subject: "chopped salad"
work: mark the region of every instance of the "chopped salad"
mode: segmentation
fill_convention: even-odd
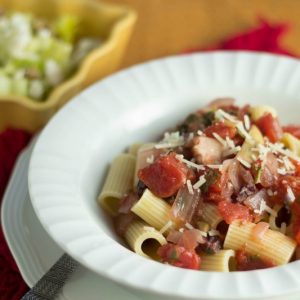
[[[101,42],[98,38],[88,37],[79,38],[78,34],[80,27],[80,19],[72,15],[62,15],[53,20],[42,19],[31,14],[19,12],[2,12],[0,16],[0,95],[16,95],[28,97],[36,101],[44,101],[49,93],[57,86],[74,73],[82,60],[89,52],[99,46]]]

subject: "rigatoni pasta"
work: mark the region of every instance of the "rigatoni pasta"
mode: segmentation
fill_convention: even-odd
[[[257,239],[253,238],[253,230],[256,224],[252,223],[247,223],[243,224],[239,222],[233,222],[229,227],[224,243],[224,248],[229,249],[238,250],[244,248],[247,253],[254,255],[258,255],[263,258],[269,260],[274,261],[278,265],[285,264],[289,262],[296,248],[296,242],[292,239],[277,231],[267,230],[262,239]]]
[[[135,213],[138,216],[150,225],[157,229],[157,230],[161,230],[170,220],[171,206],[169,205],[163,200],[155,196],[150,190],[146,189],[139,201],[132,207],[131,211]]]
[[[221,250],[216,253],[211,255],[207,254],[202,255],[201,258],[201,270],[206,271],[225,272],[229,272],[230,270],[230,260],[234,258],[235,256],[235,251],[231,250]]]
[[[189,115],[184,121],[169,132],[166,132],[158,143],[136,144],[130,146],[127,154],[122,154],[113,161],[99,199],[100,204],[113,216],[117,233],[123,237],[130,248],[139,255],[182,268],[219,272],[243,271],[274,267],[288,263],[299,258],[294,253],[300,242],[300,126],[281,126],[276,111],[271,107],[262,105],[238,107],[231,98],[216,99],[207,106]]]
[[[110,215],[115,216],[117,212],[119,204],[119,200],[127,193],[132,189],[132,185],[136,160],[134,156],[130,154],[121,154],[113,161],[110,168],[102,190],[98,198],[98,200],[101,205]]]
[[[202,219],[209,224],[211,228],[216,229],[217,227],[223,219],[218,209],[217,205],[211,204],[206,204],[203,209],[202,215]]]
[[[158,258],[156,253],[159,247],[167,243],[165,237],[158,231],[151,227],[146,223],[140,220],[136,220],[131,223],[125,233],[125,239],[130,247],[138,254],[145,257]]]

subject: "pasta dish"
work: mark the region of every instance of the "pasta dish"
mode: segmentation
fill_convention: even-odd
[[[226,272],[254,270],[279,266],[300,258],[300,125],[281,126],[276,111],[272,107],[263,105],[255,106],[246,105],[242,107],[236,106],[233,98],[223,98],[215,100],[206,106],[191,114],[180,124],[165,133],[158,143],[131,144],[127,152],[116,157],[112,163],[98,199],[99,203],[113,219],[116,232],[124,239],[129,247],[139,255],[178,267],[197,270]]]

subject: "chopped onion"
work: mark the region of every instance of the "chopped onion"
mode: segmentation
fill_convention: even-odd
[[[261,190],[253,195],[249,196],[244,202],[245,205],[254,211],[262,212],[261,210],[262,208],[265,204],[268,197],[267,193],[265,189],[261,189]]]
[[[263,222],[258,222],[253,229],[252,233],[252,237],[257,240],[262,240],[265,234],[269,228],[269,223]]]
[[[172,230],[168,235],[166,239],[167,239],[168,242],[173,242],[171,243],[177,244],[183,233],[175,230]]]
[[[249,186],[254,185],[254,180],[252,176],[250,171],[245,169],[237,160],[232,160],[228,168],[228,172],[229,178],[233,186],[236,193],[240,191],[243,186]]]
[[[269,152],[268,153],[265,160],[265,164],[263,165],[262,172],[260,178],[260,182],[262,186],[266,188],[270,187],[275,184],[276,181],[278,176],[278,163],[277,159],[273,153]]]
[[[187,186],[188,185],[184,185],[178,192],[175,200],[172,207],[171,212],[171,216],[174,220],[175,222],[184,224],[186,223],[190,223],[192,219],[201,197],[200,192],[201,191],[195,190],[194,189],[194,194],[191,194],[188,189]]]
[[[205,242],[205,240],[200,230],[196,229],[192,229],[190,230],[185,230],[178,241],[178,245],[183,246],[185,249],[190,250],[194,250],[198,245],[199,244],[204,244]]]

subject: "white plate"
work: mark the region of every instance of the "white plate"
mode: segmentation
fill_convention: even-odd
[[[22,277],[31,288],[64,252],[53,242],[42,227],[34,212],[28,195],[27,178],[29,160],[31,153],[31,148],[23,152],[19,158],[3,199],[2,210],[2,226],[7,242],[20,270]],[[65,286],[61,294],[57,300],[125,300],[142,300],[121,288],[112,282],[98,276],[85,268],[80,266]]]
[[[50,122],[42,133],[34,149],[29,171],[29,188],[33,206],[45,229],[64,250],[88,268],[133,290],[145,291],[174,299],[267,299],[282,298],[300,293],[300,261],[275,268],[245,272],[220,273],[186,270],[162,264],[136,255],[121,244],[114,231],[110,220],[99,207],[96,200],[109,163],[130,144],[137,141],[151,141],[167,128],[171,127],[190,112],[216,97],[232,96],[238,99],[240,103],[263,103],[272,105],[279,111],[282,122],[299,120],[300,64],[298,60],[281,56],[244,52],[217,52],[168,58],[144,64],[116,74],[92,86],[66,105]]]

